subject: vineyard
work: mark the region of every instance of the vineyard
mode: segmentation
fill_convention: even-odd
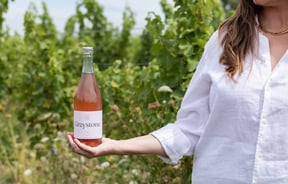
[[[32,5],[26,12],[24,18],[24,35],[16,34],[11,36],[8,29],[3,28],[3,15],[8,9],[9,0],[5,0],[0,7],[0,143],[0,183],[42,184],[51,183],[95,183],[99,184],[116,183],[127,183],[131,184],[142,183],[191,183],[192,157],[185,157],[176,165],[167,165],[155,156],[111,156],[89,159],[73,154],[69,148],[66,139],[66,132],[73,131],[73,97],[79,81],[82,63],[82,46],[94,46],[94,66],[96,78],[103,97],[103,124],[105,137],[117,139],[123,139],[143,135],[174,121],[183,96],[203,51],[204,45],[223,19],[225,15],[220,0],[174,0],[173,6],[164,0],[160,1],[165,19],[152,12],[147,15],[145,28],[139,36],[131,33],[135,24],[134,13],[128,6],[124,11],[122,28],[114,27],[103,14],[103,7],[94,0],[82,0],[76,5],[75,13],[67,20],[64,34],[59,34],[55,26],[45,3],[42,4],[42,14],[38,13],[36,7]]]

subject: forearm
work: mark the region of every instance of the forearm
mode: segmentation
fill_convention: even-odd
[[[121,140],[117,141],[117,151],[116,149],[117,154],[125,155],[126,154],[151,154],[158,155],[166,157],[165,151],[159,141],[154,136],[150,135],[144,135],[146,136],[142,136],[129,139],[125,140]]]
[[[95,147],[93,147],[86,145],[82,143],[77,139],[75,139],[73,133],[67,133],[67,135],[68,141],[71,147],[74,152],[85,156],[89,158],[98,157],[96,156],[115,155],[121,155],[144,154],[150,154],[157,155],[165,157],[167,157],[163,148],[161,144],[158,140],[158,139],[151,135],[147,135],[133,138],[125,140],[115,140],[107,138],[103,138],[101,144]]]

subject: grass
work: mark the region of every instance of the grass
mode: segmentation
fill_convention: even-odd
[[[191,170],[186,168],[191,168],[191,158],[184,159],[176,166],[164,164],[160,159],[155,156],[109,156],[90,159],[72,153],[66,141],[66,133],[62,131],[54,131],[49,135],[41,135],[41,127],[37,126],[33,131],[29,130],[29,123],[20,122],[11,114],[0,111],[0,171],[0,183],[15,184],[78,184],[119,184],[125,183],[132,184],[167,183],[171,184],[186,183],[191,183]]]

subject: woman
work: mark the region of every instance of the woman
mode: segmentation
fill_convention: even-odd
[[[82,144],[68,133],[68,140],[74,152],[89,157],[113,154],[158,154],[165,162],[176,163],[185,155],[193,155],[193,174],[192,178],[193,184],[249,184],[253,183],[268,184],[283,184],[288,183],[288,94],[288,44],[288,0],[241,0],[235,14],[224,22],[207,43],[201,60],[186,92],[175,122],[155,131],[148,135],[125,140],[113,140],[105,138],[100,146],[93,148]]]

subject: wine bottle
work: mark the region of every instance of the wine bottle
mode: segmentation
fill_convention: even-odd
[[[93,47],[83,47],[83,57],[82,72],[79,84],[76,93],[74,97],[74,137],[78,139],[81,142],[87,145],[94,147],[101,144],[102,136],[102,99],[100,91],[98,87],[94,72],[93,63]]]

